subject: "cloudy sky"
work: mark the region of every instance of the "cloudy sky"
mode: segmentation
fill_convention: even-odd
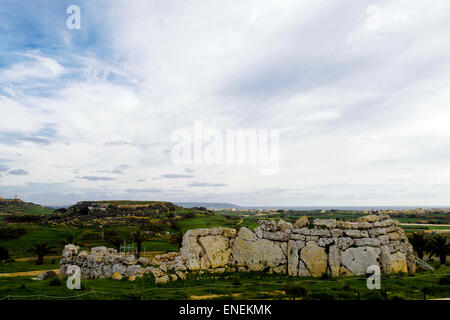
[[[0,6],[0,196],[9,197],[16,195],[25,200],[50,205],[69,204],[79,200],[110,199],[136,199],[185,201],[230,202],[242,205],[450,205],[450,2],[446,0],[343,1],[339,0],[143,1],[107,0],[56,1],[2,0]],[[191,130],[195,120],[215,129],[279,129],[279,170],[273,175],[262,175],[259,165],[182,165],[171,162],[172,132],[181,129]],[[68,30],[66,8],[74,3],[81,8],[81,29]]]

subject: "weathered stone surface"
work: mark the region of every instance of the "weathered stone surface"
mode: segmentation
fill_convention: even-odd
[[[400,251],[395,253],[391,254],[391,272],[394,273],[404,272],[404,273],[408,272],[407,262],[406,259],[406,255]]]
[[[312,222],[315,227],[322,228],[332,229],[336,227],[336,219],[316,219]]]
[[[288,274],[291,276],[296,276],[298,275],[299,255],[299,250],[296,241],[290,240],[288,243],[288,249],[287,247],[288,255],[287,259],[288,261]]]
[[[306,236],[301,234],[293,233],[290,234],[290,239],[293,240],[300,240],[304,241],[306,238]]]
[[[325,247],[333,243],[334,242],[332,238],[320,238],[318,242],[318,245],[322,247]]]
[[[272,232],[276,232],[277,230],[276,222],[273,220],[268,221],[266,220],[259,220],[259,226],[262,231]]]
[[[398,232],[392,232],[387,234],[390,241],[392,240],[396,241],[394,240],[400,240],[402,237],[400,233]]]
[[[311,274],[306,266],[303,262],[304,261],[299,260],[298,272],[298,276],[301,277],[310,277],[311,275]]]
[[[381,235],[385,235],[386,233],[386,229],[382,228],[374,228],[368,231],[371,238],[372,237],[376,237]]]
[[[243,227],[239,230],[238,237],[239,237],[243,240],[248,241],[256,241],[258,238],[251,230],[245,227]]]
[[[317,242],[319,240],[319,236],[305,236],[305,241],[312,241]]]
[[[386,235],[381,235],[377,237],[380,241],[381,245],[389,245],[389,237]]]
[[[378,247],[381,245],[381,241],[379,239],[375,238],[361,238],[357,239],[354,239],[354,245],[359,246],[357,247],[365,246],[369,246]]]
[[[258,227],[253,230],[253,231],[255,235],[256,235],[258,239],[261,239],[263,234],[263,232],[261,228],[259,227]]]
[[[165,284],[169,282],[170,280],[169,276],[167,275],[165,275],[155,279],[155,283],[158,284]]]
[[[290,235],[286,233],[280,231],[276,232],[271,232],[263,231],[263,235],[262,238],[265,239],[276,241],[288,241],[290,237]]]
[[[232,250],[234,259],[237,266],[245,266],[252,271],[262,271],[266,267],[275,267],[287,263],[286,258],[281,248],[275,243],[266,239],[260,239],[256,241],[245,241],[238,237],[237,236]]]
[[[349,237],[354,238],[366,238],[370,236],[366,230],[355,230],[349,229],[351,230],[344,230],[344,234]]]
[[[144,257],[140,257],[137,261],[137,263],[141,265],[146,266],[149,264],[149,259]]]
[[[355,229],[361,230],[368,229],[369,229],[373,227],[373,225],[371,223],[367,222],[358,222],[354,224],[353,223],[352,228]]]
[[[416,260],[413,254],[412,253],[408,253],[406,256],[407,265],[408,273],[409,274],[414,275],[416,271]]]
[[[359,219],[362,222],[366,222],[373,223],[377,221],[378,220],[378,216],[376,215],[367,215],[369,216],[364,216]]]
[[[352,223],[348,221],[344,221],[338,220],[336,223],[336,227],[342,229],[352,229]]]
[[[211,267],[214,268],[222,267],[228,264],[229,259],[231,252],[231,250],[228,243],[228,239],[219,235],[214,236],[210,236],[200,237],[199,241],[207,255]],[[247,231],[242,233],[248,235]],[[252,231],[246,229],[250,232]]]
[[[74,256],[75,256],[78,254],[79,246],[76,246],[72,244],[67,244],[69,245],[65,245],[62,255],[62,258],[68,258]]]
[[[340,273],[339,271],[340,276],[346,277],[347,276],[354,276],[356,275],[349,270],[343,266],[340,267]]]
[[[380,268],[382,273],[385,274],[390,274],[391,272],[391,256],[389,246],[385,245],[383,245],[379,248],[381,249],[380,256]]]
[[[338,238],[335,242],[339,250],[340,249],[342,251],[347,249],[348,248],[353,245],[354,240],[352,238],[346,237],[341,237],[343,238]]]
[[[367,268],[371,265],[378,265],[377,260],[381,252],[380,248],[370,247],[360,247],[356,248],[350,248],[342,252],[340,257],[341,263],[344,266],[355,275],[361,275],[366,274]]]
[[[304,227],[308,225],[309,225],[309,221],[307,217],[306,216],[302,216],[294,222],[293,227],[297,229],[300,228]]]
[[[293,233],[304,235],[310,235],[311,230],[305,227],[302,228],[297,229],[293,229]]]
[[[338,277],[340,273],[340,252],[336,245],[333,245],[329,247],[328,259],[328,263],[330,268],[331,276],[334,277]]]
[[[332,237],[334,238],[341,237],[343,236],[343,230],[339,229],[331,229],[330,231],[329,229],[331,236]]]
[[[312,236],[327,237],[331,237],[329,230],[325,229],[311,229],[310,231],[310,235]]]
[[[180,250],[181,255],[185,261],[186,266],[190,271],[200,270],[200,255],[203,250],[197,240],[199,232],[192,230],[188,230],[183,237],[182,246]]]
[[[323,219],[312,222],[314,228],[307,228],[305,219],[294,226],[284,221],[260,221],[260,226],[252,231],[242,226],[238,234],[235,229],[218,228],[189,230],[184,236],[180,253],[175,252],[155,256],[151,263],[145,258],[136,259],[134,255],[128,255],[106,247],[96,247],[89,251],[78,252],[78,246],[69,245],[64,248],[59,275],[64,277],[70,264],[81,268],[81,277],[91,279],[117,276],[116,279],[126,275],[129,279],[151,273],[159,283],[165,282],[165,275],[171,281],[186,278],[187,272],[210,273],[262,271],[273,273],[287,273],[293,276],[319,276],[328,271],[332,276],[365,274],[369,265],[379,263],[383,273],[396,272],[415,272],[415,261],[412,255],[413,250],[403,230],[398,226],[398,222],[387,217],[377,217],[376,221],[373,217],[366,217],[356,223]],[[145,267],[151,264],[159,267]]]
[[[281,231],[282,232],[288,232],[286,231],[290,230],[294,229],[292,224],[283,220],[284,219],[280,219],[277,224],[277,230]]]
[[[322,274],[326,272],[328,258],[324,248],[320,247],[313,241],[308,241],[306,245],[301,251],[300,255],[301,259],[305,264],[312,276],[317,277],[321,276]]]

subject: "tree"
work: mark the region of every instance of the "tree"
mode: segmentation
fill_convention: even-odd
[[[32,253],[37,256],[37,259],[36,264],[39,265],[44,264],[44,256],[55,252],[54,248],[49,246],[47,242],[43,241],[44,242],[37,243],[30,247],[28,251]]]
[[[286,284],[284,289],[286,294],[292,296],[294,301],[296,297],[302,297],[306,296],[307,292],[307,289],[301,286],[298,286]]]
[[[79,245],[81,241],[81,234],[79,233],[68,233],[65,238],[64,243],[64,244],[68,244]]]
[[[119,253],[121,245],[124,241],[123,237],[119,236],[121,235],[117,235],[113,237],[112,237],[107,240],[110,244],[114,246],[114,247]]]
[[[147,235],[145,234],[141,231],[135,231],[137,232],[132,232],[131,236],[135,243],[136,243],[137,249],[137,257],[140,257],[140,255],[142,247],[142,243],[148,239]]]
[[[178,232],[173,235],[172,236],[170,241],[172,244],[176,244],[178,247],[178,249],[180,249],[182,245],[183,238],[183,234],[182,232]]]
[[[9,250],[3,247],[0,247],[0,262],[6,261],[10,259],[10,255]]]
[[[446,257],[450,252],[450,243],[447,242],[447,239],[445,235],[434,235],[430,240],[428,246],[428,250],[432,256],[435,255],[439,257],[441,265],[446,263]]]
[[[409,241],[412,245],[417,253],[417,254],[420,259],[423,259],[424,253],[424,251],[426,251],[429,239],[426,237],[425,233],[414,233],[409,237]]]

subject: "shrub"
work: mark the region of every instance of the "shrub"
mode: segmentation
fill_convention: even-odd
[[[0,260],[1,262],[6,261],[10,259],[10,255],[9,250],[3,247],[0,247]]]
[[[22,228],[14,228],[7,226],[8,227],[4,227],[0,228],[0,240],[13,240],[18,238],[25,234],[26,234],[26,229]]]
[[[306,296],[307,292],[307,289],[303,287],[299,286],[292,285],[290,284],[286,284],[284,290],[286,294],[292,296],[294,301],[296,297],[302,297]]]
[[[442,285],[450,285],[450,275],[446,275],[448,276],[445,276],[439,279],[439,284]]]
[[[57,277],[53,277],[49,282],[49,286],[61,286],[61,284],[62,284],[60,279]]]

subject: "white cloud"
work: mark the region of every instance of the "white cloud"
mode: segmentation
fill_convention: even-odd
[[[7,167],[24,168],[30,175],[13,177],[4,175],[0,178],[1,185],[26,187],[31,182],[68,184],[60,192],[82,194],[101,183],[104,194],[132,196],[125,190],[139,190],[139,197],[152,196],[176,201],[205,200],[257,205],[396,204],[446,204],[447,187],[431,189],[433,185],[447,182],[450,134],[449,83],[450,25],[447,21],[448,2],[391,0],[374,3],[380,7],[380,29],[366,29],[366,9],[372,2],[322,1],[249,1],[230,4],[222,1],[184,3],[171,1],[113,2],[103,16],[101,27],[110,51],[105,58],[81,51],[71,56],[75,63],[67,65],[53,56],[39,52],[22,52],[23,60],[0,70],[0,106],[3,115],[0,119],[0,132],[29,136],[37,133],[48,124],[54,124],[56,133],[47,146],[24,140],[12,145],[2,145],[0,156],[14,161]],[[190,127],[196,119],[218,129],[241,128],[280,129],[280,172],[275,176],[260,176],[259,167],[206,165],[194,166],[187,171],[170,163],[170,135],[176,129]],[[111,171],[123,164],[131,166],[122,175],[114,175],[114,180],[99,180],[98,171]],[[195,183],[188,179],[156,179],[163,175],[195,172]],[[199,196],[199,187],[222,186]],[[98,10],[97,5],[86,3],[84,10]],[[38,94],[44,84],[45,94]],[[168,192],[180,189],[186,192]]]

